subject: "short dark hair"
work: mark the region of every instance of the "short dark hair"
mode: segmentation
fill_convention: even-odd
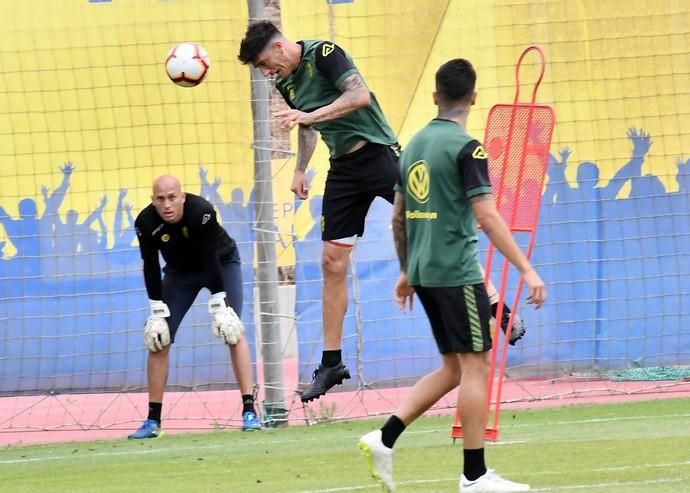
[[[474,93],[476,80],[476,73],[471,63],[467,60],[459,58],[453,59],[443,64],[438,70],[435,76],[436,90],[438,96],[442,102],[450,103],[463,101],[470,102]]]
[[[259,55],[272,39],[282,34],[278,28],[272,23],[268,21],[260,21],[249,25],[244,38],[241,42],[238,58],[243,64],[253,63]]]

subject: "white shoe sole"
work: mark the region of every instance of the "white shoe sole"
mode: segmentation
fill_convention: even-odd
[[[395,488],[391,489],[384,481],[379,474],[374,462],[373,452],[370,448],[364,441],[360,441],[358,445],[361,452],[366,458],[368,463],[371,477],[376,480],[379,485],[388,493],[395,493]]]

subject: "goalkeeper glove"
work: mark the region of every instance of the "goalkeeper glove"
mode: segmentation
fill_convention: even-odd
[[[244,326],[232,307],[227,306],[225,300],[226,296],[226,292],[219,292],[212,295],[208,304],[209,313],[214,314],[214,320],[212,324],[212,328],[214,335],[223,339],[225,343],[232,346],[238,343],[242,338],[244,331]]]
[[[161,350],[166,346],[170,344],[170,334],[168,325],[165,318],[170,316],[170,312],[168,307],[163,301],[155,300],[150,300],[151,313],[146,323],[144,331],[144,341],[147,348],[150,352],[157,352]]]

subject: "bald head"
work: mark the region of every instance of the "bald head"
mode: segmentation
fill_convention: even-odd
[[[179,180],[175,177],[171,175],[162,175],[154,180],[153,185],[153,191],[154,195],[161,190],[169,190],[174,189],[181,193],[181,185]]]
[[[180,182],[176,177],[169,175],[162,175],[154,180],[153,184],[152,203],[161,218],[168,223],[177,223],[182,219],[184,210],[185,195],[182,191]]]

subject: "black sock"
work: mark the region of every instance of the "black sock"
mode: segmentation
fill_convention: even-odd
[[[493,318],[496,318],[497,313],[498,309],[498,301],[491,306],[491,310]],[[512,312],[511,311],[507,304],[504,303],[503,310],[503,314],[509,314]]]
[[[478,449],[464,449],[463,452],[464,457],[463,468],[463,474],[469,481],[473,481],[485,474],[487,470],[486,468],[484,456],[484,448]]]
[[[149,402],[148,415],[147,419],[154,420],[160,424],[161,421],[162,403],[156,402]]]
[[[322,354],[322,359],[321,364],[325,367],[333,368],[337,366],[342,360],[342,350],[324,350]]]
[[[381,429],[382,433],[382,441],[385,446],[392,449],[394,445],[399,436],[402,434],[406,427],[406,426],[398,416],[392,415],[387,421]]]
[[[242,413],[250,412],[255,413],[254,404],[254,400],[253,395],[249,394],[245,394],[247,395],[242,395],[243,407],[243,409]]]

